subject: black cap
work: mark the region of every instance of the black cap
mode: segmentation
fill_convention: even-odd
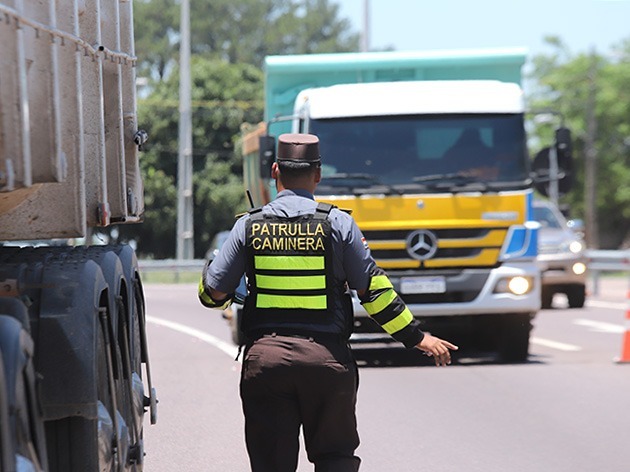
[[[287,133],[279,136],[278,141],[278,146],[277,161],[283,161],[302,162],[315,163],[320,161],[319,146],[319,140],[317,136],[310,134]]]

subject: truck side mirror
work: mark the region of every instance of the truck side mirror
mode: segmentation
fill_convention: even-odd
[[[538,152],[533,160],[532,169],[534,173],[534,186],[543,196],[550,197],[550,183],[553,176],[550,175],[550,153],[553,148],[545,147]],[[559,195],[564,195],[568,193],[573,186],[574,180],[572,169],[572,161],[568,154],[562,154],[556,149],[557,164],[559,175],[557,176],[558,180],[558,189]]]
[[[270,135],[259,136],[259,163],[260,167],[259,170],[261,178],[269,178],[271,174],[271,168],[276,156],[276,147],[275,136]]]
[[[567,128],[562,127],[555,130],[555,144],[558,157],[559,166],[564,169],[571,169],[572,151],[571,131]]]

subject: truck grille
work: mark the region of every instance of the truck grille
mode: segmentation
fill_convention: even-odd
[[[436,236],[438,247],[434,255],[429,259],[422,261],[413,258],[407,251],[406,241],[410,233],[416,229],[376,230],[365,230],[364,235],[368,242],[373,256],[379,265],[386,269],[412,269],[419,268],[424,269],[482,267],[495,267],[498,263],[499,254],[507,232],[507,227],[492,227],[490,228],[435,229],[426,228]]]

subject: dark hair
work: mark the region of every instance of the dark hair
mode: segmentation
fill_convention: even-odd
[[[321,166],[321,162],[300,162],[292,161],[280,160],[276,162],[282,174],[289,178],[294,178],[304,176],[308,174]]]

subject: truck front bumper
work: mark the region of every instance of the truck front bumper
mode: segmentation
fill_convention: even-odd
[[[397,292],[403,299],[416,318],[426,317],[521,313],[535,314],[541,307],[541,292],[540,271],[534,262],[511,262],[494,269],[469,269],[406,273],[390,271],[389,276]],[[401,290],[401,281],[410,277],[428,277],[442,279],[446,289],[441,293],[408,294]],[[523,277],[531,281],[531,288],[521,296],[502,290],[508,280],[515,277]],[[356,298],[354,300],[355,317],[369,317]]]

